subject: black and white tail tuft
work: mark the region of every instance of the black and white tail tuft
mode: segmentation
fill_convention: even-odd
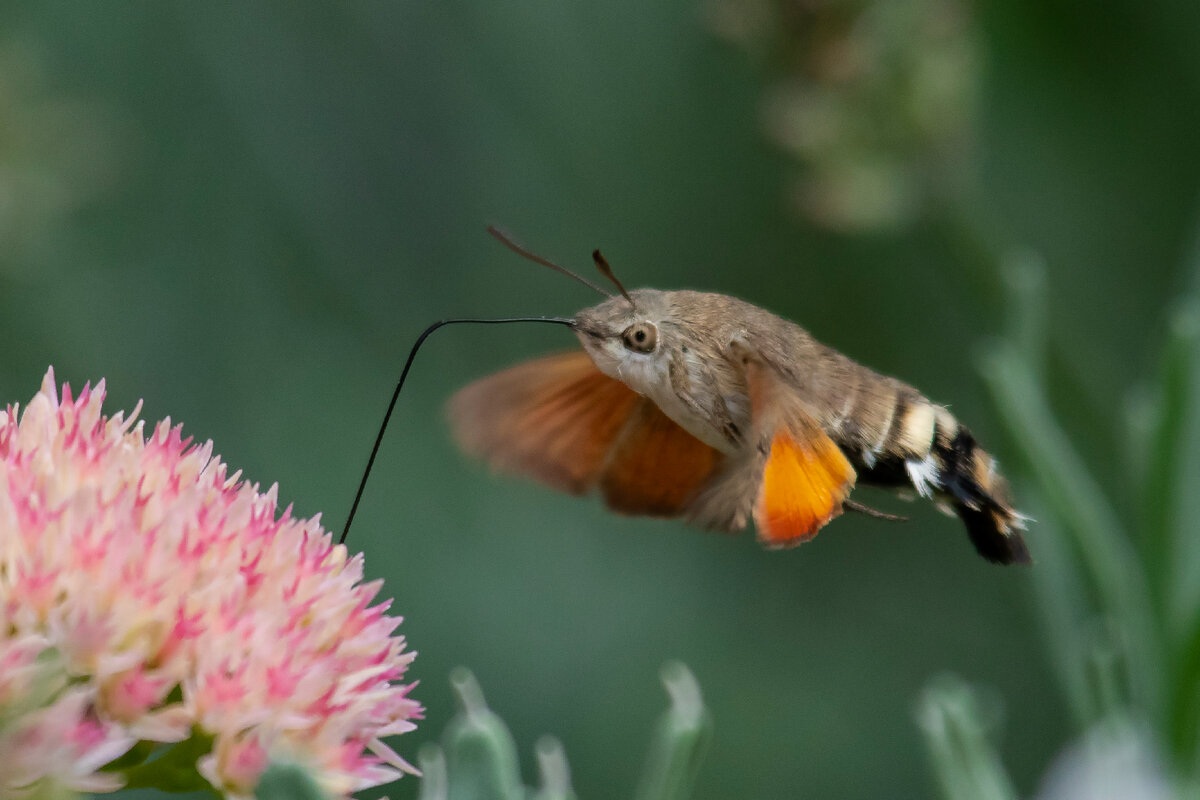
[[[1025,528],[1026,518],[1013,509],[1007,481],[997,472],[994,458],[978,446],[974,438],[966,428],[960,427],[948,444],[938,443],[933,453],[939,464],[939,483],[954,511],[965,524],[969,536],[979,554],[989,561],[1002,564],[1031,564],[1029,551],[1021,533]]]

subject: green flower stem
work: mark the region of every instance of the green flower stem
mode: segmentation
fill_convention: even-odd
[[[510,732],[501,719],[487,707],[481,688],[472,673],[464,668],[458,668],[451,673],[451,683],[459,698],[463,711],[448,725],[444,738],[449,800],[525,800],[525,789],[521,782],[516,745]]]
[[[1012,345],[1002,343],[987,350],[980,366],[1001,417],[1063,531],[1068,533],[1105,610],[1119,626],[1120,634],[1128,639],[1129,669],[1135,700],[1157,718],[1162,719],[1162,655],[1156,622],[1152,614],[1143,571],[1115,513],[1052,416],[1028,360]]]
[[[1099,705],[1087,677],[1085,642],[1079,624],[1092,615],[1086,596],[1083,577],[1061,530],[1035,508],[1038,534],[1036,542],[1037,566],[1031,573],[1037,598],[1036,607],[1048,650],[1076,721],[1081,729],[1089,727],[1099,719]]]
[[[538,790],[526,789],[521,782],[515,742],[501,719],[487,708],[480,686],[468,669],[459,668],[452,673],[451,682],[463,709],[447,726],[443,749],[430,745],[422,749],[417,758],[423,774],[418,800],[576,800],[562,743],[550,736],[544,737],[535,745],[541,779]],[[683,663],[671,662],[663,667],[662,678],[672,704],[657,723],[647,763],[636,796],[640,800],[686,800],[690,795],[698,772],[701,755],[713,727],[694,677]]]
[[[421,772],[421,779],[418,800],[448,800],[448,782],[446,761],[445,756],[441,748],[434,744],[425,744],[418,753],[418,765]]]
[[[569,768],[562,743],[554,737],[545,736],[538,741],[535,747],[541,778],[541,787],[531,800],[578,800],[571,785]]]
[[[690,796],[704,750],[711,733],[712,723],[709,713],[703,703],[698,683],[686,666],[678,662],[670,662],[664,666],[661,675],[672,704],[659,720],[652,741],[647,764],[635,795],[638,800],[683,800]]]
[[[1123,670],[1130,661],[1124,647],[1125,639],[1109,625],[1098,620],[1088,628],[1084,637],[1084,651],[1086,655],[1086,675],[1092,688],[1091,692],[1096,701],[1096,715],[1099,720],[1127,717],[1127,700],[1124,689],[1129,681]]]
[[[1142,513],[1149,575],[1160,582],[1160,601],[1164,607],[1165,629],[1174,635],[1168,704],[1169,719],[1166,731],[1176,767],[1193,783],[1200,772],[1200,610],[1189,580],[1196,572],[1189,560],[1195,558],[1196,548],[1188,546],[1187,539],[1194,534],[1195,522],[1184,517],[1182,506],[1188,489],[1182,480],[1190,448],[1194,449],[1200,426],[1200,404],[1197,400],[1197,381],[1200,376],[1200,217],[1195,225],[1190,257],[1185,267],[1185,280],[1189,297],[1170,317],[1157,394],[1147,425],[1149,446],[1141,485]]]
[[[1200,625],[1195,625],[1176,656],[1170,691],[1169,715],[1167,733],[1176,765],[1186,774],[1195,776],[1200,770]]]
[[[1001,274],[1008,295],[1007,310],[1007,335],[1030,365],[1034,374],[1040,378],[1044,373],[1048,337],[1046,328],[1047,322],[1045,276],[1045,266],[1040,255],[1032,250],[1014,251],[1006,256],[1001,264]]]
[[[1187,439],[1187,423],[1197,418],[1195,387],[1197,359],[1200,354],[1200,303],[1192,302],[1184,305],[1171,315],[1155,405],[1151,413],[1148,450],[1141,488],[1143,537],[1148,583],[1159,588],[1156,599],[1164,611],[1164,618],[1172,622],[1166,626],[1168,633],[1190,623],[1180,604],[1193,602],[1191,597],[1180,597],[1171,589],[1179,585],[1180,566],[1181,541],[1194,528],[1180,519],[1178,498],[1181,490],[1182,457]]]
[[[1010,344],[998,344],[984,355],[982,370],[1002,419],[1062,529],[1068,533],[1106,611],[1120,626],[1121,636],[1128,638],[1129,668],[1136,700],[1160,719],[1162,662],[1157,627],[1150,609],[1144,574],[1115,513],[1051,414],[1028,361]]]
[[[923,731],[933,767],[941,786],[945,800],[1017,800],[1014,788],[997,754],[987,738],[979,707],[973,691],[962,681],[952,676],[936,679],[925,691],[919,703],[917,717]]]

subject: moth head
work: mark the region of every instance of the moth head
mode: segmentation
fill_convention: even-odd
[[[639,376],[650,381],[669,364],[670,332],[662,328],[665,306],[661,292],[653,290],[638,290],[631,293],[632,303],[621,295],[579,312],[574,319],[574,327],[581,344],[603,372],[625,382],[639,392],[645,388],[636,384]]]

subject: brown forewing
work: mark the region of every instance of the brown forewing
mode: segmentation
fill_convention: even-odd
[[[606,503],[617,512],[658,516],[677,516],[716,471],[721,455],[685,431],[649,401],[598,370],[584,352],[571,352],[524,363],[470,384],[455,395],[449,405],[449,417],[459,443],[466,452],[483,458],[496,470],[530,476],[560,490],[580,494],[599,483]]]
[[[562,491],[579,494],[593,486],[607,462],[610,450],[642,399],[627,386],[601,373],[583,351],[574,351],[526,362],[472,383],[460,390],[449,402],[449,416],[457,441],[466,452],[484,458],[494,469],[530,476]]]
[[[601,487],[607,504],[615,510],[624,513],[657,516],[677,516],[714,473],[721,459],[718,452],[694,437],[668,417],[649,400],[643,398],[628,426],[617,443],[601,480]]]

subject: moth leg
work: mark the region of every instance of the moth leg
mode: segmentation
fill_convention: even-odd
[[[882,520],[898,522],[908,522],[909,518],[884,512],[863,504],[848,499],[843,502],[843,507],[847,510],[863,514],[867,516]]]

